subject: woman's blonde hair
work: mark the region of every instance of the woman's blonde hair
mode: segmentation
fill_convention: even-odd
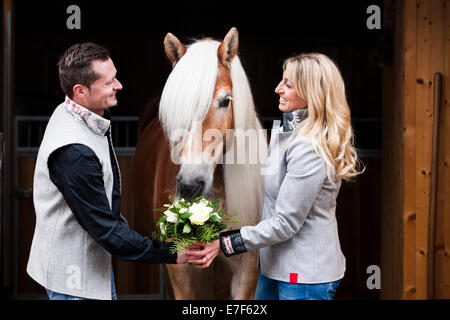
[[[296,92],[307,104],[307,109],[304,113],[300,124],[296,128],[296,135],[303,135],[310,139],[314,148],[322,157],[327,165],[327,174],[330,181],[334,183],[331,177],[331,169],[333,167],[337,178],[349,181],[365,170],[357,171],[360,163],[354,145],[354,139],[350,116],[350,110],[346,98],[344,82],[338,67],[329,57],[319,53],[302,54],[286,59],[283,65],[283,69],[290,73]]]

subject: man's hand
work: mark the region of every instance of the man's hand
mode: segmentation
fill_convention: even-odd
[[[198,244],[194,244],[186,248],[189,250],[181,253],[177,253],[177,261],[176,259],[177,264],[181,264],[191,262],[190,260],[195,259],[197,259],[197,256],[194,256],[190,254],[193,252],[198,252],[203,249],[203,246]]]
[[[192,246],[194,246],[203,248],[200,250],[196,249],[192,251],[190,246],[190,250],[187,252],[190,258],[189,262],[196,264],[196,267],[201,269],[209,267],[212,262],[218,254],[220,246],[219,239],[208,243],[197,243]]]

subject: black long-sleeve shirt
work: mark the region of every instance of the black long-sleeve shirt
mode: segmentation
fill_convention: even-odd
[[[112,148],[109,131],[105,134],[108,138],[112,168],[114,177],[111,209],[105,192],[101,163],[91,148],[81,144],[72,144],[58,149],[51,154],[48,161],[49,172],[51,180],[62,194],[78,222],[104,249],[121,260],[155,263],[176,263],[177,255],[169,253],[169,245],[154,238],[146,238],[130,228],[120,214],[120,199],[119,172]]]

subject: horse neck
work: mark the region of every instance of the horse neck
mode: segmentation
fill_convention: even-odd
[[[261,164],[223,164],[223,177],[226,208],[226,212],[230,214],[236,213],[239,224],[231,226],[234,229],[247,225],[254,225],[258,223],[260,218],[263,196],[263,183],[261,173]],[[265,138],[259,130],[258,133],[258,138],[265,142]],[[261,129],[261,125],[257,119],[255,130]]]

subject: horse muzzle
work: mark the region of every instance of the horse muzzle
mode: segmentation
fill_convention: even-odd
[[[208,170],[203,166],[183,166],[177,176],[176,181],[176,197],[186,199],[184,200],[188,202],[192,202],[196,198],[202,195],[208,197],[210,193],[211,189],[212,181],[212,174],[208,174]]]

